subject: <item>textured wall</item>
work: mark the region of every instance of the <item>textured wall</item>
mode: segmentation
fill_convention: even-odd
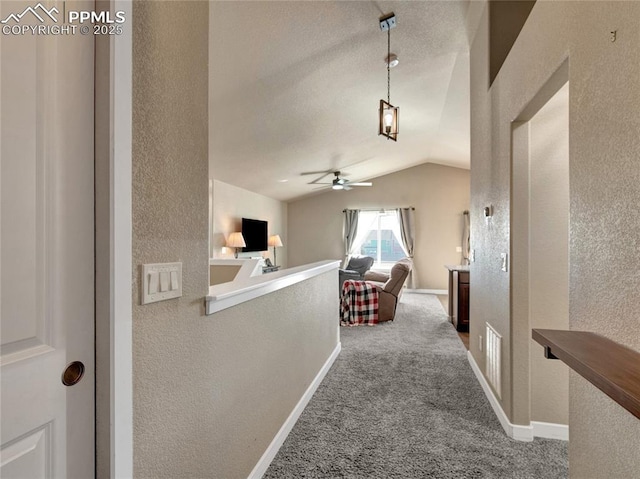
[[[511,338],[520,333],[510,328],[510,275],[500,272],[499,252],[509,251],[510,197],[511,122],[519,116],[551,76],[568,57],[570,90],[569,101],[570,134],[569,313],[571,329],[594,331],[640,351],[637,285],[640,273],[637,267],[640,216],[636,207],[640,199],[638,159],[640,122],[640,29],[640,2],[537,2],[492,87],[488,89],[487,45],[488,34],[486,13],[474,39],[471,51],[471,138],[472,240],[477,260],[472,266],[473,286],[471,290],[471,352],[481,367],[485,362],[477,346],[481,323],[489,320],[506,339],[505,348],[503,407],[510,416],[521,406],[517,393],[511,389],[511,377],[529,377],[528,365],[520,363],[517,369],[510,370]],[[570,382],[570,465],[572,477],[633,477],[640,468],[640,422],[573,373]],[[493,203],[496,213],[490,224],[483,224],[481,210],[486,203]],[[611,30],[617,30],[617,41],[610,42]]]
[[[335,295],[336,270],[210,316],[204,316],[204,297],[208,291],[208,187],[207,74],[208,2],[135,2],[133,13],[133,115],[133,264],[135,272],[133,282],[134,477],[148,478],[207,477],[242,478],[248,475],[338,342],[338,304],[325,299]],[[183,297],[143,306],[139,305],[139,268],[142,263],[183,261]]]
[[[190,385],[200,366],[189,355],[194,338],[203,339],[198,327],[204,320],[204,298],[208,290],[208,149],[207,71],[208,5],[204,2],[135,2],[133,6],[133,250],[133,310],[134,472],[137,477],[152,477],[157,466],[163,464],[166,471],[188,471],[195,459],[187,443],[202,446],[195,423],[200,413],[194,409],[201,393]],[[141,306],[139,297],[140,267],[143,263],[183,262],[183,294],[182,298]],[[177,428],[174,423],[186,410],[193,416]]]
[[[335,296],[336,270],[206,317],[186,317],[154,318],[145,329],[145,356],[136,363],[145,371],[145,379],[136,379],[137,398],[135,442],[136,446],[136,476],[159,478],[198,477],[246,478],[338,343],[338,302],[327,302],[325,298]]]
[[[223,255],[222,250],[228,235],[232,232],[241,230],[241,221],[242,217],[268,221],[268,236],[279,234],[284,246],[276,249],[277,263],[285,269],[287,265],[287,250],[288,246],[287,225],[287,203],[282,202],[217,180],[212,180],[211,253],[211,258],[234,258],[232,250]],[[269,251],[262,256],[273,259],[273,247],[269,247]],[[210,175],[215,175],[214,164],[210,160]],[[250,256],[257,253],[246,253]]]
[[[456,247],[462,244],[463,211],[469,208],[469,171],[435,164],[425,164],[373,179],[373,187],[354,188],[349,191],[331,191],[289,203],[288,225],[289,229],[289,264],[293,266],[326,259],[343,259],[344,247],[342,239],[343,215],[342,210],[346,208],[391,208],[412,206],[416,208],[416,241],[414,257],[418,278],[417,288],[430,289],[448,289],[448,277],[444,264],[460,264],[462,254],[456,252]]]

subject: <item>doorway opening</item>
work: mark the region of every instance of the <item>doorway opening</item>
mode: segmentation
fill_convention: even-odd
[[[531,340],[532,328],[553,329],[569,329],[569,101],[568,62],[564,63],[530,106],[512,126],[513,161],[512,226],[512,329],[520,339],[521,350],[514,350],[521,378],[513,379],[522,403],[529,405],[514,412],[520,422],[533,425],[533,436],[568,439],[568,400],[569,378],[568,368],[561,362],[545,360],[541,347]]]

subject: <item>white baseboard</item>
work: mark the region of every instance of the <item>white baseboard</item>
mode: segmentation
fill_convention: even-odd
[[[472,355],[468,350],[467,357],[472,369],[492,407],[503,429],[508,437],[516,440],[530,442],[536,437],[564,440],[569,440],[569,429],[568,425],[532,421],[529,426],[525,425],[519,425],[511,423],[508,418]]]
[[[468,350],[467,355],[469,363],[493,409],[502,427],[507,435],[513,439],[521,441],[533,441],[533,426],[516,425],[511,423],[494,394],[491,388],[472,355]]]
[[[563,424],[551,423],[535,421],[530,421],[533,428],[533,433],[534,437],[539,437],[543,438],[563,440],[568,441],[569,439],[569,426]]]
[[[412,293],[426,294],[441,295],[447,295],[449,291],[445,290],[431,289],[410,289],[408,288],[404,291]]]
[[[266,450],[249,475],[247,479],[260,479],[264,474],[308,403],[331,367],[341,350],[341,344],[339,341],[336,346],[316,376],[285,421]]]

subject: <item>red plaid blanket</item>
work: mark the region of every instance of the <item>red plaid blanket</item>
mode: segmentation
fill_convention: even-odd
[[[362,324],[375,325],[378,321],[378,293],[375,286],[364,281],[346,280],[343,285],[341,300],[341,326],[354,326]]]

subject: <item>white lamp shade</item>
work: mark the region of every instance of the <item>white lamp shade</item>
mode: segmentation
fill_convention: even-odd
[[[235,233],[231,233],[227,239],[227,246],[236,248],[240,247],[244,247],[247,245],[246,244],[241,232],[233,232]]]
[[[277,247],[282,247],[283,245],[282,241],[279,235],[274,235],[269,237],[268,242],[268,246]]]

